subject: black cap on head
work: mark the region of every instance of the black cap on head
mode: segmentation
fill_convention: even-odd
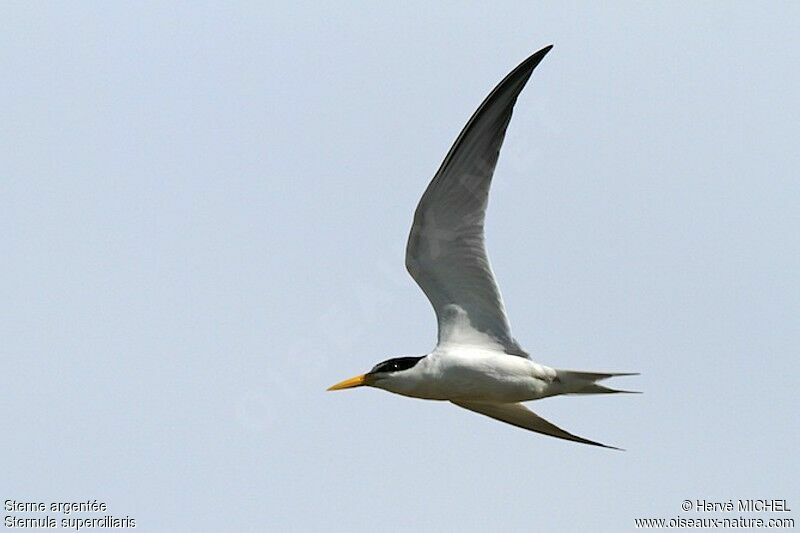
[[[391,373],[409,369],[415,366],[419,361],[426,356],[415,357],[411,357],[401,357],[389,359],[374,366],[372,370],[369,372],[370,374],[381,373]]]

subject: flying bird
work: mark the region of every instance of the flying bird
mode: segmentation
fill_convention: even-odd
[[[499,153],[517,98],[536,67],[551,49],[552,44],[531,55],[505,77],[480,105],[459,135],[423,195],[416,209],[406,249],[406,268],[433,306],[438,322],[438,343],[430,354],[419,356],[396,357],[377,364],[368,372],[333,385],[328,391],[368,386],[415,398],[449,401],[458,406],[524,429],[580,443],[617,449],[567,432],[529,410],[522,402],[565,394],[593,394],[629,392],[606,387],[598,382],[611,377],[636,374],[587,372],[557,369],[535,362],[513,337],[502,299],[490,265],[485,245],[484,222],[490,186]]]

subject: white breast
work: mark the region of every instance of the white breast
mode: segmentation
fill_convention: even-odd
[[[462,400],[504,402],[516,402],[537,399],[548,395],[548,387],[556,375],[555,370],[522,357],[508,355],[498,351],[461,345],[448,345],[439,347],[408,371],[399,373],[375,385],[395,393],[419,398],[441,400]]]

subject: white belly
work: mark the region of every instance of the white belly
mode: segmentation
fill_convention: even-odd
[[[404,376],[399,375],[378,386],[397,393],[418,398],[441,400],[465,400],[495,402],[518,402],[538,399],[553,394],[551,383],[556,374],[554,370],[525,358],[472,347],[455,347],[439,348],[423,360]]]

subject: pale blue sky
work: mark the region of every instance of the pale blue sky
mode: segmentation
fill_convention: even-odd
[[[783,498],[798,508],[798,355],[800,331],[800,159],[800,54],[797,3],[564,3],[329,4],[5,3],[0,6],[0,97],[0,191],[2,412],[0,497],[40,501],[102,499],[115,515],[131,515],[144,532],[247,531],[627,531],[636,517],[699,516],[680,511],[682,499]],[[528,53],[555,43],[519,100],[498,165],[488,218],[489,248],[517,339],[541,362],[566,369],[643,372],[615,384],[644,391],[643,396],[562,397],[531,404],[541,415],[580,435],[627,448],[625,453],[582,446],[525,432],[444,404],[406,399],[373,389],[326,393],[325,387],[393,355],[427,353],[436,338],[432,310],[403,268],[404,243],[416,202],[463,124],[492,87]]]

